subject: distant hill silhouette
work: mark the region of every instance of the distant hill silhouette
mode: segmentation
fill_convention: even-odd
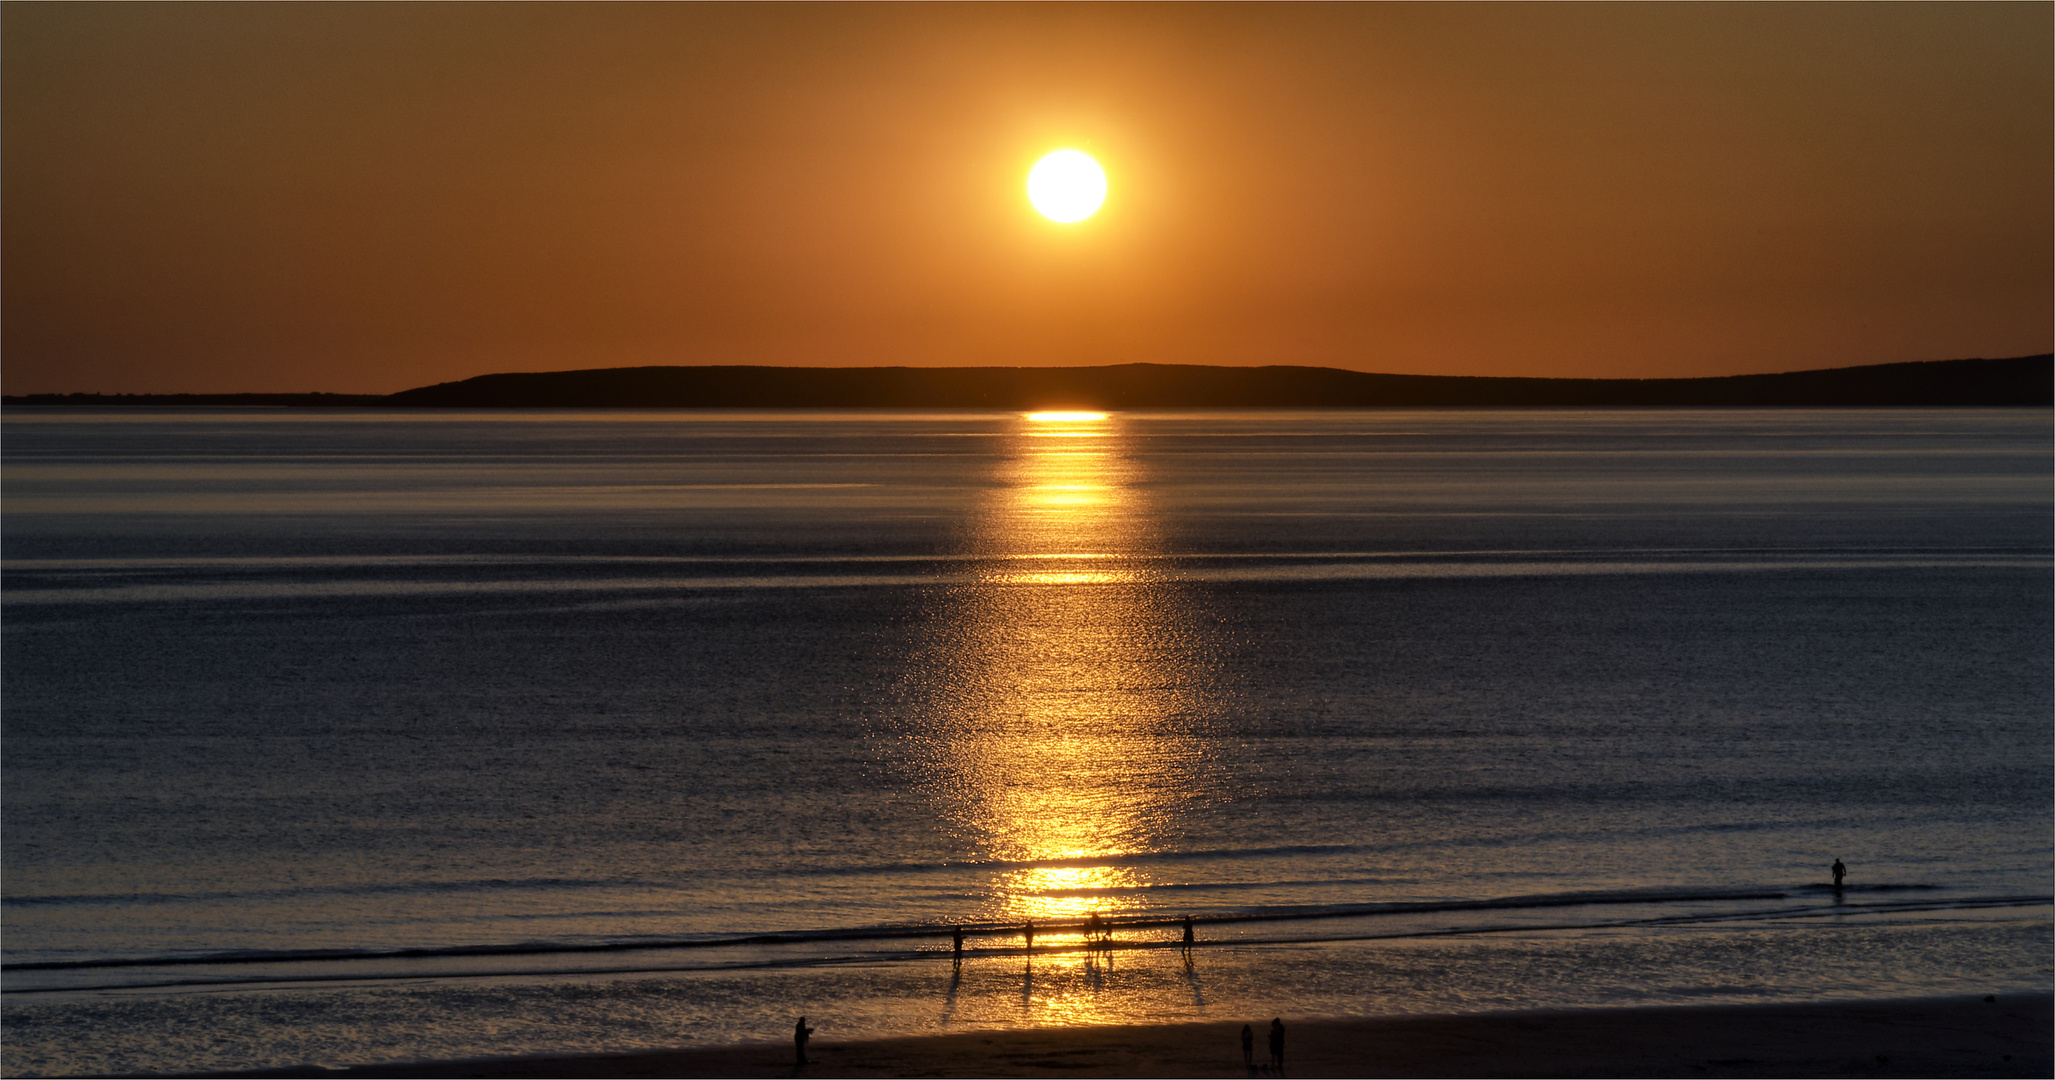
[[[742,366],[663,366],[487,375],[403,391],[392,395],[28,395],[3,398],[7,404],[110,405],[265,405],[469,408],[898,408],[1023,409],[1077,407],[1108,409],[1164,408],[1591,407],[1804,407],[2055,406],[2055,357],[2043,354],[2009,359],[1914,362],[1769,374],[1673,379],[1564,379],[1374,374],[1320,367],[1225,367],[1147,364],[1059,368],[821,368]]]
[[[488,375],[400,392],[387,399],[393,405],[432,407],[546,407],[965,408],[1020,409],[1071,407],[1122,409],[1161,407],[1798,407],[2055,406],[2055,358],[2045,354],[2014,359],[1917,362],[1774,374],[1682,379],[1556,379],[1373,374],[1319,367],[1223,367],[1145,364],[1062,368],[906,368],[650,367]]]

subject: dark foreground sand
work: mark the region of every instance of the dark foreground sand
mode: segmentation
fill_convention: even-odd
[[[2049,1077],[2055,1074],[2055,994],[2011,994],[1989,1001],[1975,997],[1797,1005],[1614,1009],[1318,1021],[1289,1019],[1285,1076],[1546,1077]],[[1264,1064],[1267,1017],[1248,1017],[1256,1029],[1258,1070],[1242,1066],[1238,1020],[1199,1024],[979,1032],[861,1042],[814,1042],[811,1066],[796,1069],[790,1044],[566,1057],[501,1059],[358,1068],[335,1071],[300,1069],[245,1073],[249,1076],[480,1077],[931,1077],[1274,1076]]]

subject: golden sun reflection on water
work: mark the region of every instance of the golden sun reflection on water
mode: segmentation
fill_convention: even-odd
[[[1160,573],[1147,569],[1159,543],[1117,417],[1039,414],[1025,419],[977,526],[976,543],[988,569],[937,622],[937,671],[924,740],[941,810],[969,857],[993,864],[980,908],[963,914],[980,922],[1037,922],[1037,965],[1082,965],[1092,961],[1077,924],[1092,914],[1135,910],[1153,882],[1139,857],[1174,842],[1184,804],[1203,795],[1206,764],[1196,726],[1202,721],[1206,671],[1187,610]],[[1064,1001],[1059,1009],[1074,1020],[1093,1019],[1090,1000]],[[1060,1007],[1037,996],[1036,1007]]]
[[[1065,572],[1042,571],[1028,572],[1001,573],[988,579],[999,584],[1040,585],[1122,584],[1131,582],[1135,579],[1130,574],[1119,572]]]

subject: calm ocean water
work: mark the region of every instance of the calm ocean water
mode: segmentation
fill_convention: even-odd
[[[1006,415],[19,411],[3,422],[3,1064],[8,1075],[319,1064],[777,1040],[804,1011],[827,1039],[1019,1025],[2047,990],[2055,891],[2054,436],[2047,411],[1141,413],[1072,421]],[[1119,949],[1084,950],[1079,919],[1109,919]],[[1188,966],[1173,945],[1187,913],[1204,943]],[[948,927],[969,929],[968,962],[949,963]],[[1851,868],[1844,892],[1825,884],[1836,856]]]

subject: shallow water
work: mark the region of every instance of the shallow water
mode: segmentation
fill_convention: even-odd
[[[4,1054],[8,1072],[214,1068],[773,1039],[802,1011],[839,1037],[963,1026],[1389,1011],[2046,989],[2051,887],[2051,427],[2044,411],[1148,413],[1048,424],[1013,415],[9,411],[4,439]],[[1190,970],[1167,945],[1188,912],[1206,941]],[[1099,912],[1121,949],[1084,951],[1076,921]],[[942,956],[952,924],[973,931],[961,979]],[[1041,927],[1032,973],[1017,954],[1024,920]],[[1821,885],[1836,855],[1852,867],[1844,894]]]

